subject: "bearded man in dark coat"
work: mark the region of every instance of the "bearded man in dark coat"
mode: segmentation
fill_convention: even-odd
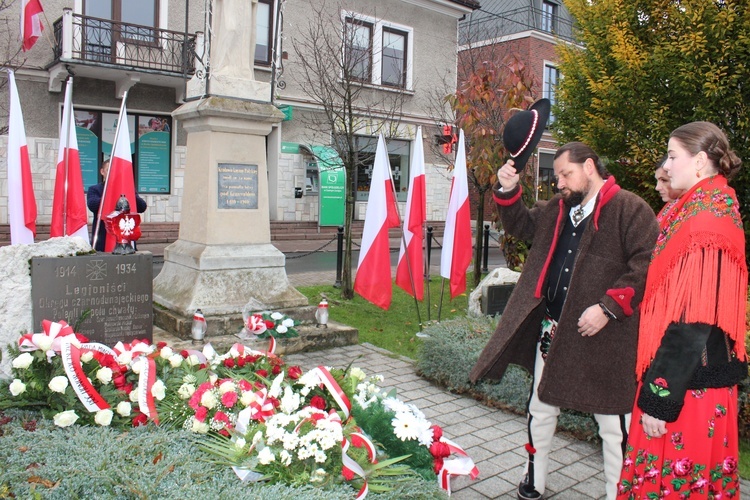
[[[637,195],[621,189],[607,172],[596,153],[587,145],[575,141],[557,149],[553,164],[559,194],[528,209],[522,201],[518,175],[511,160],[500,168],[494,194],[504,229],[513,236],[532,243],[524,268],[497,328],[471,372],[470,379],[501,379],[509,363],[519,364],[534,375],[527,411],[529,440],[526,449],[529,455],[524,478],[519,486],[517,495],[520,500],[539,499],[544,494],[552,441],[561,407],[594,414],[602,438],[607,499],[615,499],[636,388],[635,367],[639,315],[638,306],[643,294],[647,269],[658,232],[653,210]]]

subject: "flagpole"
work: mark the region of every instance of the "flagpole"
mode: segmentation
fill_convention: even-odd
[[[425,243],[423,250],[424,254],[424,268],[427,270],[423,278],[425,281],[426,294],[427,316],[427,321],[429,322],[431,313],[430,309],[431,305],[430,298],[430,267],[429,265],[431,256],[429,255],[428,250],[430,247],[431,242],[427,242],[427,237],[432,237],[426,230],[426,228],[423,228],[423,240]]]
[[[72,115],[72,90],[73,78],[69,76],[66,85],[66,98],[68,97],[68,89],[70,89],[70,103],[67,99],[64,101],[63,123],[66,133],[66,142],[64,152],[64,182],[63,205],[63,209],[62,213],[63,219],[63,236],[68,236],[67,227],[67,213],[69,169],[70,132],[71,119]]]
[[[110,156],[110,169],[111,167],[111,160],[117,150],[119,135],[119,131],[122,123],[128,91],[124,91],[122,102],[118,117],[117,128],[116,126],[115,136]],[[104,184],[97,217],[97,223],[94,231],[93,246],[95,250],[101,221],[102,210],[107,190],[109,178],[109,171],[106,179],[104,179]]]
[[[438,317],[437,322],[440,323],[442,306],[443,303],[444,291],[445,278],[443,276],[442,280],[441,285],[440,302],[439,300]]]
[[[404,229],[404,225],[402,222],[401,227],[401,244],[403,245],[407,266],[407,271],[409,275],[414,301],[418,319],[418,323],[421,331],[423,326],[417,298],[416,297],[416,290],[414,284],[414,278],[412,272],[408,249],[405,238]],[[392,190],[393,197],[395,204],[398,217],[401,221],[401,216],[399,210],[395,187],[389,162],[388,173]]]

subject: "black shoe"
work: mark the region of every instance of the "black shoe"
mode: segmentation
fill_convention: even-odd
[[[528,475],[519,485],[517,495],[518,500],[541,500],[543,496],[532,487],[528,483]]]

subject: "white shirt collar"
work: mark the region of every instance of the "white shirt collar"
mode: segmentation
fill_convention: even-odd
[[[586,218],[593,212],[596,202],[598,195],[599,190],[598,189],[596,195],[591,198],[583,207],[583,211],[584,215],[582,220]],[[578,205],[570,209],[569,216],[572,223],[576,226],[578,226],[573,219],[573,213],[582,205]]]

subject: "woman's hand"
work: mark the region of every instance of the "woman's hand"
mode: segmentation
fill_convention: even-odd
[[[666,422],[658,419],[649,415],[644,413],[641,419],[641,423],[643,427],[644,432],[649,436],[655,438],[659,438],[663,436],[667,433]]]

